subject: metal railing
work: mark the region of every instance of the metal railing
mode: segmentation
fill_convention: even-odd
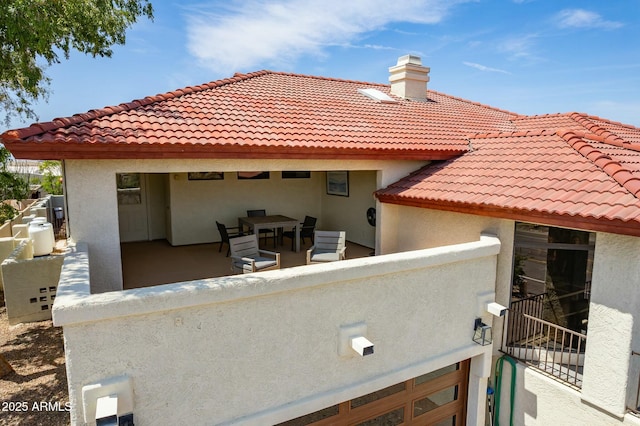
[[[630,365],[632,373],[630,374],[635,374],[637,377],[637,385],[635,389],[635,396],[630,396],[628,404],[627,409],[637,415],[640,415],[640,352],[632,351],[631,354],[631,365]]]
[[[512,308],[507,311],[505,334],[503,341],[502,351],[513,357],[562,381],[578,388],[582,387],[582,373],[587,336],[541,319],[537,316],[522,312]],[[521,308],[526,307],[531,309],[530,313],[535,313],[543,301],[534,299],[515,307]]]
[[[54,235],[56,240],[61,239],[66,239],[66,222],[64,218],[58,218],[54,217],[52,225],[53,225]]]
[[[546,296],[546,292],[541,294],[514,301],[511,304],[511,310],[532,316],[536,318],[542,318],[543,316],[544,304]],[[526,325],[523,317],[513,317],[507,324],[508,331],[506,335],[510,338],[509,342],[520,341],[526,337]]]

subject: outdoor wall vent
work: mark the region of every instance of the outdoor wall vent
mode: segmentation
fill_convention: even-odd
[[[365,322],[354,324],[341,326],[339,330],[338,341],[338,356],[355,356],[356,354],[362,357],[373,354],[374,352],[374,344],[366,338],[367,332],[367,326]]]
[[[366,89],[358,89],[358,93],[359,93],[369,98],[377,101],[381,103],[397,103],[397,101],[379,90],[372,88],[368,88]]]
[[[104,425],[133,426],[134,422],[133,382],[131,378],[127,376],[119,376],[101,380],[98,382],[86,385],[82,387],[82,406],[84,414],[84,424],[100,426]]]

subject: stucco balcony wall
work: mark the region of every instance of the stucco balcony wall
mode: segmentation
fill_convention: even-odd
[[[353,398],[462,360],[473,358],[468,421],[481,422],[484,389],[477,377],[488,377],[492,346],[480,346],[472,341],[474,319],[485,313],[480,302],[495,290],[497,256],[501,244],[496,237],[484,236],[477,242],[260,273],[186,282],[117,292],[90,294],[89,255],[86,244],[79,243],[66,255],[53,313],[54,325],[63,326],[73,424],[84,423],[82,387],[123,375],[132,379],[134,411],[136,425],[177,424],[273,424]],[[337,354],[340,327],[362,322],[367,325],[366,337],[375,344],[374,354],[365,357]]]
[[[14,325],[24,322],[44,321],[51,318],[52,312],[51,308],[55,297],[63,259],[62,255],[33,256],[33,243],[31,239],[13,239],[15,249],[2,262],[0,266],[2,278],[4,285],[4,294],[9,325]],[[1,239],[0,247],[12,244],[10,239]]]
[[[513,416],[514,424],[533,425],[575,425],[608,426],[618,425],[631,426],[640,426],[640,417],[627,413],[620,416],[614,416],[596,406],[585,402],[583,393],[578,390],[569,387],[557,380],[518,363],[516,369],[516,399]],[[509,406],[508,393],[511,369],[508,368],[502,385],[505,390],[505,397],[502,401],[500,424],[509,424]]]

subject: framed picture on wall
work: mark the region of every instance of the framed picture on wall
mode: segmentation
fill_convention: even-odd
[[[347,197],[349,196],[349,178],[348,171],[327,171],[326,174],[326,191],[328,195],[344,196]]]
[[[189,172],[188,175],[188,180],[223,180],[224,178],[224,173],[222,172]]]
[[[281,174],[282,179],[309,179],[311,176],[311,172],[309,171],[282,171]]]
[[[270,172],[266,171],[262,172],[237,172],[237,179],[240,180],[248,180],[252,179],[256,180],[263,179],[269,179],[270,177]]]

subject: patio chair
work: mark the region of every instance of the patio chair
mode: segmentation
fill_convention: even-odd
[[[259,234],[264,236],[264,240],[266,245],[268,234],[272,233],[271,234],[273,235],[274,243],[274,249],[276,246],[276,229],[260,229]],[[262,217],[266,216],[266,210],[264,209],[259,209],[255,210],[247,210],[247,216],[250,217]]]
[[[307,257],[306,264],[321,263],[343,260],[346,258],[346,233],[343,231],[314,231],[314,244],[307,252]]]
[[[249,273],[277,269],[280,269],[280,253],[273,252],[259,249],[258,244],[258,238],[256,234],[253,234],[230,239],[230,247],[232,264],[231,269],[234,274]]]
[[[301,242],[302,241],[304,244],[305,238],[310,238],[312,243],[314,242],[314,232],[317,220],[315,217],[305,216],[304,222],[300,224],[300,227],[297,227],[290,231],[284,231],[282,234],[283,237],[290,238],[292,242],[292,246],[291,250],[294,251],[294,246],[296,235],[299,228]]]
[[[229,242],[230,238],[236,237],[245,235],[240,231],[239,227],[227,227],[223,224],[216,221],[217,228],[220,234],[221,240],[219,248],[219,252],[220,252],[224,243],[228,244],[228,250],[226,256],[228,257],[230,253],[230,246]],[[235,231],[228,232],[233,229]]]

